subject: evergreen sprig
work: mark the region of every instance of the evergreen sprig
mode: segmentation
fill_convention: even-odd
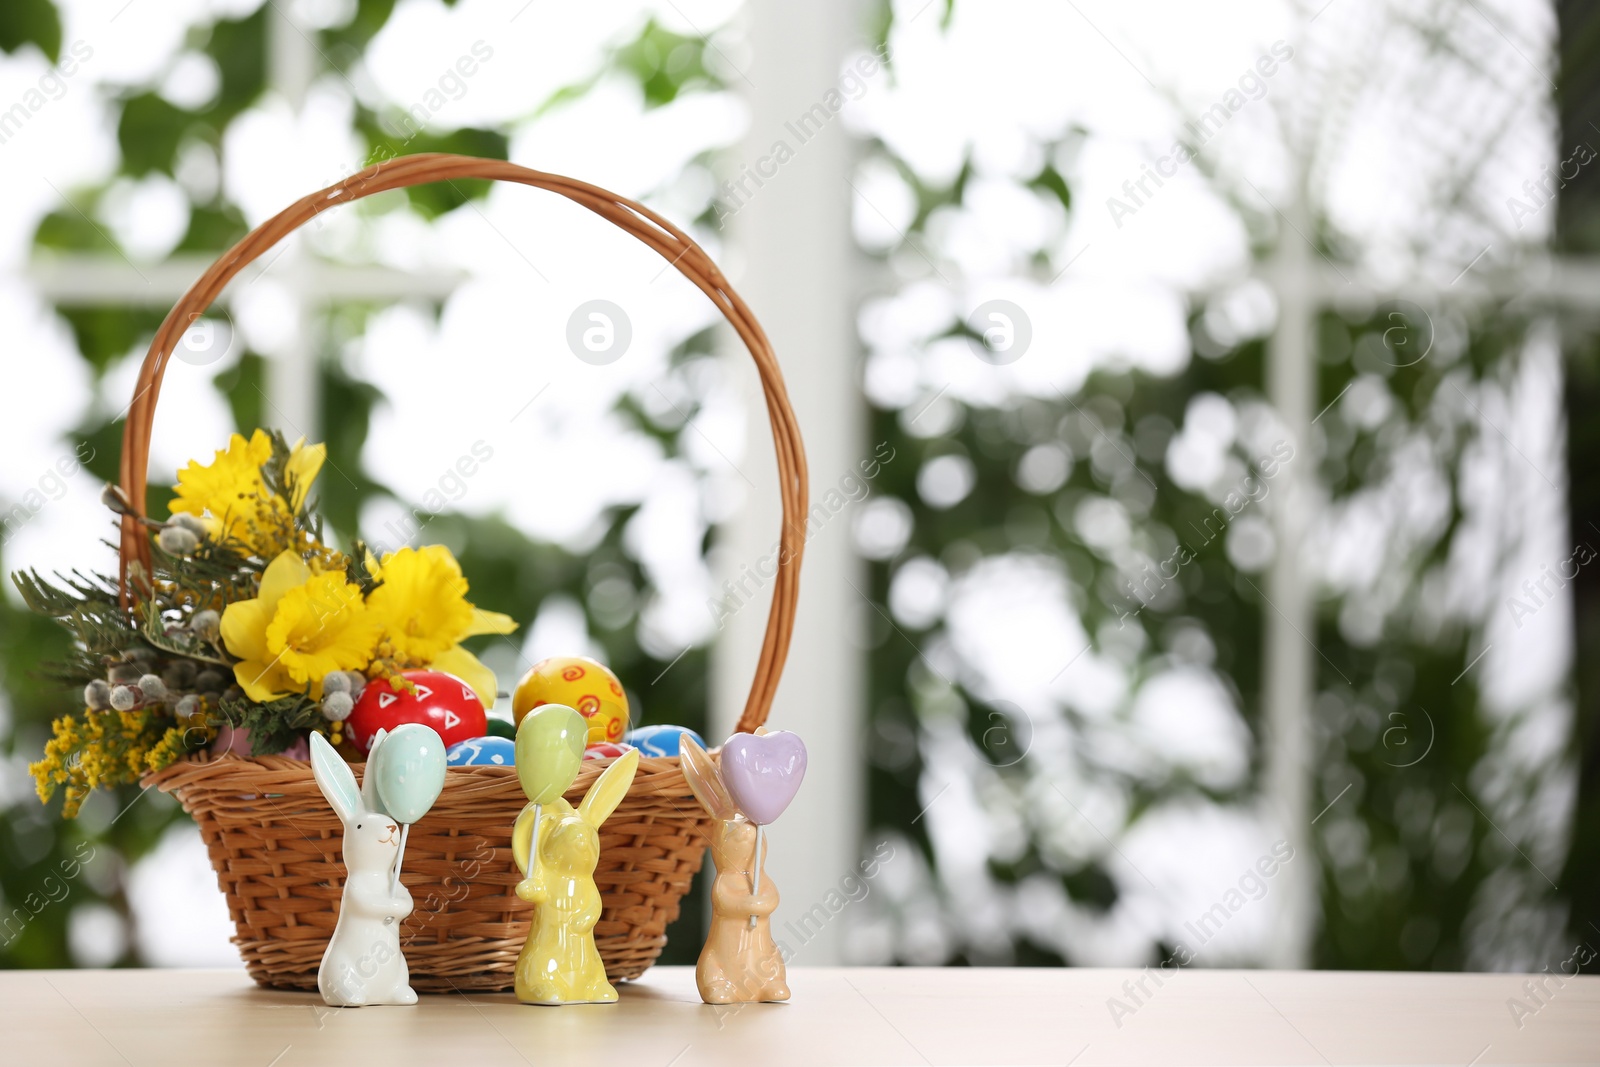
[[[261,468],[263,483],[267,489],[285,501],[294,501],[298,482],[289,469],[288,463],[293,451],[282,432],[275,429],[267,431],[272,443],[272,455]],[[327,544],[323,534],[323,522],[317,511],[315,500],[308,497],[294,514],[294,525],[298,531],[308,534],[317,544]]]
[[[247,729],[253,755],[279,755],[306,730],[322,722],[319,705],[304,694],[294,694],[270,702],[258,703],[245,699],[223,699],[220,704],[221,715],[234,727]]]
[[[20,571],[12,575],[13,581],[31,611],[53,619],[69,632],[73,640],[67,661],[42,665],[45,674],[59,681],[81,683],[102,676],[107,658],[121,658],[123,653],[138,642],[139,630],[136,621],[121,604],[116,580],[106,575],[73,570],[70,576],[56,572],[57,584],[52,584],[36,571]]]
[[[360,588],[363,598],[368,596],[383,583],[373,576],[367,564],[369,552],[367,544],[362,539],[355,539],[346,558],[345,574],[347,580]]]

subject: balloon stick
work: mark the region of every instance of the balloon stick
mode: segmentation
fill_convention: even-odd
[[[762,826],[757,823],[754,856],[751,875],[752,887],[752,893],[758,895],[760,891],[762,837]],[[757,917],[753,912],[750,917],[750,927],[755,928],[757,921]]]
[[[395,892],[398,886],[399,876],[409,830],[411,824],[401,824],[401,835],[391,882],[391,896]]]

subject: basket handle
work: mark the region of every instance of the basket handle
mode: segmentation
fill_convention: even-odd
[[[756,363],[772,428],[778,468],[782,511],[779,558],[763,645],[749,695],[737,729],[750,732],[766,721],[785,661],[793,629],[808,502],[807,469],[800,432],[772,346],[753,314],[697,242],[649,208],[591,184],[502,161],[449,154],[417,154],[388,160],[305,197],[257,227],[213,263],[164,318],[141,367],[125,423],[119,481],[133,512],[121,518],[120,565],[124,603],[131,604],[130,566],[137,561],[149,575],[151,563],[150,535],[138,518],[144,514],[152,423],[163,377],[173,351],[187,326],[208,308],[235,275],[294,230],[329,207],[379,193],[420,184],[466,178],[518,182],[562,195],[627,231],[652,248],[709,297],[740,336]]]

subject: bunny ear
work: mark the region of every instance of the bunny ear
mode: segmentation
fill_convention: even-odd
[[[633,781],[640,758],[638,749],[630,749],[615,761],[604,771],[590,788],[579,806],[578,813],[589,825],[598,829],[612,813],[626,795]]]
[[[313,732],[310,736],[310,754],[314,778],[324,796],[343,823],[350,823],[360,809],[361,802],[354,775],[349,766],[322,734]]]
[[[365,808],[375,813],[388,814],[383,805],[377,789],[378,776],[376,772],[384,758],[380,753],[380,747],[388,735],[387,729],[378,729],[367,755],[366,766],[361,787],[361,801]]]
[[[718,821],[731,820],[739,814],[738,809],[728,792],[716,764],[706,752],[692,737],[685,734],[680,737],[681,769],[693,793],[708,813]]]

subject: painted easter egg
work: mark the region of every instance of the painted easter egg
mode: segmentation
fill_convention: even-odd
[[[483,765],[513,767],[515,759],[515,742],[508,738],[492,735],[459,742],[449,747],[446,753],[447,763],[451,767]]]
[[[544,704],[560,704],[576,709],[589,724],[589,741],[593,743],[621,741],[627,729],[629,715],[627,697],[619,680],[607,667],[592,658],[571,656],[547,658],[534,665],[520,681],[513,695],[513,712],[518,725],[529,711]]]
[[[378,729],[393,729],[402,723],[418,723],[433,727],[447,747],[463,741],[484,736],[487,730],[487,717],[483,704],[469,685],[453,675],[431,670],[408,670],[401,673],[399,681],[383,678],[367,683],[345,723],[345,732],[360,751],[366,754]]]
[[[514,740],[516,736],[516,725],[506,719],[490,716],[487,721],[487,735]]]
[[[704,749],[706,743],[697,733],[685,727],[666,724],[639,727],[625,734],[623,740],[638,749],[643,757],[678,757],[682,736],[690,736]]]
[[[609,759],[619,757],[634,748],[630,744],[619,742],[602,742],[590,744],[586,747],[583,758],[587,760],[594,759]]]

